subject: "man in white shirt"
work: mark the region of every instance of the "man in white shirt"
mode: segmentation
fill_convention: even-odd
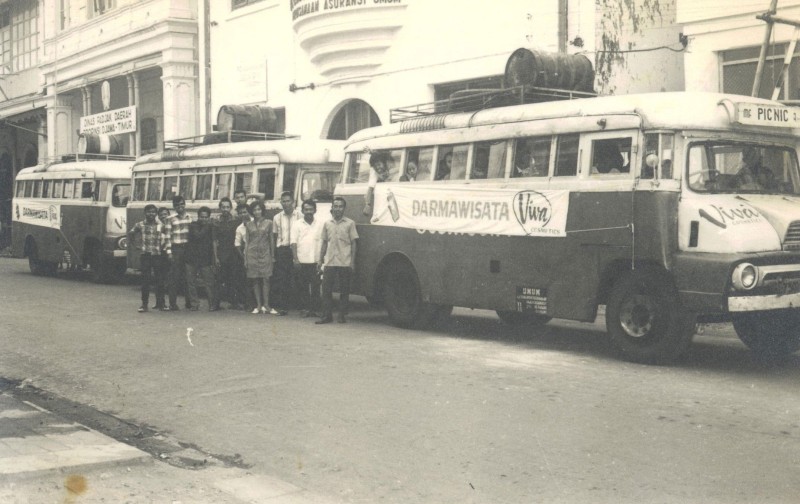
[[[320,256],[322,219],[315,219],[316,207],[316,202],[312,200],[307,200],[302,203],[303,219],[295,221],[291,233],[291,246],[295,268],[297,269],[297,288],[300,295],[300,301],[303,308],[303,317],[317,316],[320,304],[320,279],[317,266]]]
[[[293,196],[291,192],[285,190],[281,195],[280,202],[283,210],[273,217],[273,239],[275,243],[275,252],[270,299],[273,306],[283,315],[287,313],[291,303],[293,267],[293,258],[291,248],[291,234],[292,228],[299,220],[295,209]]]

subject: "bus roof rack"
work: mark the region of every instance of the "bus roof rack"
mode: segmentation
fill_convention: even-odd
[[[99,153],[71,153],[53,157],[49,157],[44,160],[46,164],[56,164],[70,162],[103,161],[135,161],[136,157],[128,155],[105,154]]]
[[[439,114],[462,112],[472,112],[492,108],[522,104],[595,97],[596,93],[585,92],[566,89],[554,89],[522,85],[508,88],[490,89],[473,89],[454,92],[449,98],[421,104],[390,109],[390,119],[392,123],[414,118]]]
[[[248,131],[231,130],[227,131],[213,132],[207,134],[184,138],[164,141],[164,150],[175,149],[222,143],[228,143],[252,141],[265,141],[274,140],[297,139],[299,135],[291,135],[279,133],[275,133]]]

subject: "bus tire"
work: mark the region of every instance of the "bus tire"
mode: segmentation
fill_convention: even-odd
[[[792,354],[800,349],[800,309],[795,308],[785,310],[765,312],[749,312],[733,314],[732,324],[740,340],[761,359],[768,360],[778,360]]]
[[[416,271],[409,262],[397,260],[388,264],[386,273],[384,278],[383,301],[392,324],[404,328],[423,328],[428,326],[433,320],[438,305],[432,305],[423,301],[418,278]]]
[[[644,363],[667,363],[677,358],[687,350],[691,343],[695,328],[695,316],[684,310],[679,301],[677,290],[665,273],[649,268],[641,268],[627,273],[613,285],[606,307],[606,325],[611,344],[623,358],[630,361]]]
[[[546,315],[531,313],[524,313],[512,311],[507,311],[497,310],[496,312],[501,321],[507,325],[516,326],[525,326],[538,327],[546,324],[553,318]]]

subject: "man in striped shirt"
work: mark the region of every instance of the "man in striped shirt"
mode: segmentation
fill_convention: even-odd
[[[137,233],[141,234],[141,253],[140,257],[142,278],[141,295],[142,306],[138,309],[139,313],[148,311],[149,303],[150,285],[155,279],[157,304],[163,309],[163,286],[159,278],[163,273],[162,261],[167,259],[161,255],[171,256],[170,236],[165,232],[165,227],[157,218],[157,209],[155,205],[149,204],[144,207],[145,219],[134,225],[130,232],[131,242]]]
[[[166,232],[169,236],[172,248],[172,262],[170,271],[169,292],[170,311],[178,311],[177,300],[177,295],[179,290],[186,292],[186,270],[185,251],[189,236],[189,226],[193,221],[191,217],[186,211],[186,204],[185,199],[180,195],[173,197],[173,207],[176,213],[170,217],[166,227]],[[189,301],[187,297],[186,302],[186,307],[189,308]]]

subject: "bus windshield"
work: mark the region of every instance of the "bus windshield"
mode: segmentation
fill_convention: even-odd
[[[113,186],[112,199],[112,205],[115,207],[126,207],[130,199],[131,193],[130,188],[131,188],[130,184],[117,184]]]
[[[303,201],[311,199],[317,202],[332,202],[334,188],[340,176],[339,172],[329,171],[321,171],[319,172],[304,172],[302,176],[301,187],[301,196]]]
[[[691,189],[698,192],[711,193],[783,194],[794,195],[800,194],[800,176],[796,157],[794,151],[785,147],[716,142],[694,143],[689,150],[688,173],[688,184]]]

